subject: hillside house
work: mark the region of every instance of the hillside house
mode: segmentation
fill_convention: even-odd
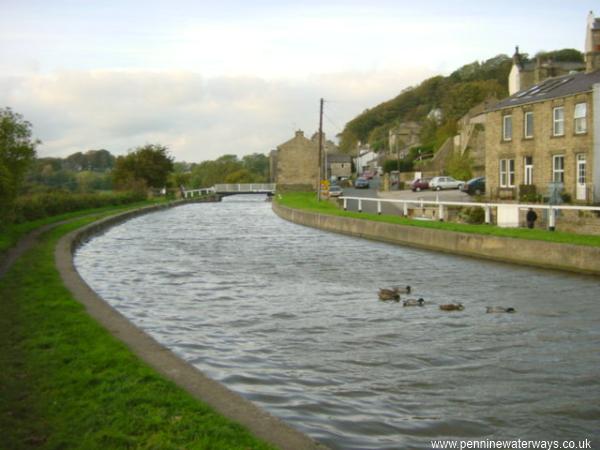
[[[579,202],[600,202],[600,21],[592,17],[588,19],[585,57],[586,69],[585,73],[572,73],[547,79],[517,92],[493,106],[486,115],[485,147],[486,151],[486,189],[489,197],[516,199],[522,186],[534,185],[538,194],[546,196],[557,187]]]

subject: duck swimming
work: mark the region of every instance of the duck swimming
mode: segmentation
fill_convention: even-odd
[[[443,304],[439,306],[440,309],[446,311],[461,311],[465,308],[464,307],[462,304],[458,303],[454,304]]]
[[[424,304],[424,299],[422,298],[418,298],[420,299],[407,299],[403,301],[403,305],[404,307],[411,306],[423,306]]]
[[[400,299],[400,294],[394,289],[380,289],[378,295],[380,300],[386,301],[389,300],[399,301]]]
[[[499,306],[493,307],[488,307],[490,306],[486,307],[486,313],[514,313],[516,312],[515,308],[511,307],[497,307]]]

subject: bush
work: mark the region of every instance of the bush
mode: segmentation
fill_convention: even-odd
[[[566,192],[563,192],[559,195],[561,195],[562,202],[570,204],[572,202],[572,198],[571,194],[570,194]]]
[[[413,161],[408,160],[404,159],[399,160],[401,161],[395,160],[385,160],[383,168],[385,173],[390,173],[391,171],[408,172],[413,171]]]
[[[141,201],[146,199],[145,194],[137,192],[103,193],[95,193],[81,194],[62,192],[56,192],[52,193],[41,193],[18,197],[15,202],[14,209],[14,221],[18,223],[28,221],[85,209],[97,208],[107,206],[121,205]]]
[[[541,194],[537,194],[537,190],[535,185],[519,185],[519,201],[529,203],[536,203],[541,201]]]
[[[464,208],[459,214],[462,220],[463,220],[467,223],[472,224],[483,224],[485,221],[485,212],[483,208],[478,206],[476,207]]]

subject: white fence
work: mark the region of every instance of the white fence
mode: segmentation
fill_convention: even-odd
[[[185,198],[191,198],[204,195],[215,194],[248,193],[264,193],[275,192],[276,187],[276,183],[255,183],[251,184],[217,184],[213,187],[207,188],[188,190],[183,190],[183,194]]]
[[[258,183],[256,184],[216,184],[213,189],[214,189],[216,193],[230,193],[235,192],[246,193],[250,193],[257,192],[255,193],[273,192],[275,191],[276,183]]]
[[[557,211],[564,210],[595,211],[600,212],[600,207],[564,205],[532,204],[496,203],[459,202],[432,200],[427,201],[420,199],[409,200],[407,199],[388,199],[357,197],[341,197],[345,211],[347,208],[347,200],[358,200],[358,211],[362,213],[362,202],[376,202],[377,206],[377,213],[381,215],[381,207],[382,203],[388,203],[402,205],[402,215],[407,217],[409,209],[423,208],[426,206],[438,207],[438,220],[443,220],[447,217],[446,210],[447,206],[472,207],[480,207],[484,209],[485,215],[485,223],[492,224],[491,213],[494,208],[497,210],[498,226],[519,226],[509,221],[503,222],[501,217],[514,216],[512,213],[516,212],[518,218],[518,210],[527,210],[531,208],[539,210],[548,210],[548,225],[551,230],[555,229],[556,223]]]

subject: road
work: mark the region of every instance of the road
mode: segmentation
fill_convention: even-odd
[[[384,192],[378,192],[379,180],[376,178],[371,181],[369,189],[344,188],[344,196],[349,197],[375,198],[388,199],[399,199],[418,200],[433,201],[438,199],[444,201],[449,201],[468,202],[473,201],[473,198],[459,190],[453,190],[435,191],[427,190],[419,192],[413,192],[409,190]],[[401,206],[397,206],[387,203],[382,203],[382,214],[399,214],[401,211]],[[362,208],[363,212],[377,213],[377,206],[376,202],[363,201]],[[358,200],[347,200],[347,209],[353,211],[358,211]]]

